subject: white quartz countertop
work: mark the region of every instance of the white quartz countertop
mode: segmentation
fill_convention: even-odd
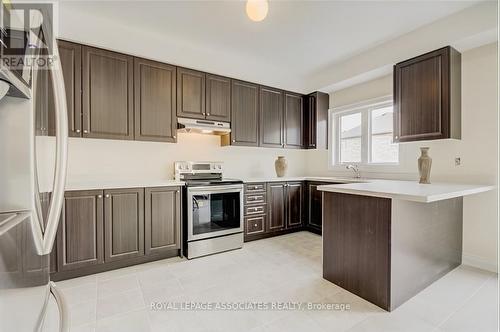
[[[281,182],[304,181],[314,181],[323,182],[342,183],[363,182],[368,180],[362,179],[358,179],[351,177],[352,178],[346,177],[315,177],[308,176],[304,177],[271,177],[253,178],[243,179],[244,183],[248,183],[271,182]]]
[[[181,181],[177,181],[169,179],[128,179],[104,178],[106,179],[98,178],[94,179],[84,179],[66,180],[65,191],[86,190],[120,189],[127,188],[137,188],[158,187],[179,186],[183,186],[185,183]],[[52,185],[48,184],[40,184],[40,192],[52,192]]]
[[[446,183],[420,184],[416,181],[377,180],[368,179],[363,182],[342,184],[322,185],[317,188],[321,191],[343,193],[397,199],[427,203],[464,196],[480,193],[494,189],[495,186]]]
[[[107,180],[90,180],[68,181],[67,182],[65,187],[67,191],[76,190],[110,189],[134,188],[149,187],[159,187],[178,186],[182,186],[186,183],[180,181],[165,179],[154,180],[132,179],[109,179]]]

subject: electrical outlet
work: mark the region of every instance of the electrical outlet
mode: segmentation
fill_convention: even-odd
[[[455,166],[460,166],[461,164],[461,159],[460,157],[456,157],[455,160]]]

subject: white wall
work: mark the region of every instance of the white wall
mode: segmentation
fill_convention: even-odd
[[[430,154],[433,159],[431,180],[435,182],[443,181],[465,183],[497,184],[498,154],[498,89],[497,42],[467,51],[462,54],[462,140],[445,140],[424,142],[406,143],[400,145],[401,164],[410,165],[410,169],[404,169],[402,173],[372,170],[363,172],[366,177],[377,177],[411,179],[418,179],[416,161],[419,155],[419,146],[430,146]],[[498,267],[497,261],[498,229],[498,191],[489,192],[464,198],[464,263],[496,271]],[[332,108],[386,95],[392,94],[392,76],[388,76],[332,93],[330,97],[330,104]],[[307,175],[350,174],[346,171],[328,171],[328,154],[326,150],[307,151]],[[455,167],[455,157],[460,157],[462,164]]]
[[[245,179],[275,176],[274,161],[278,155],[285,155],[289,163],[288,176],[302,176],[305,172],[305,163],[303,159],[303,153],[299,150],[268,149],[247,147],[220,147],[220,137],[211,135],[192,134],[178,133],[178,144],[130,141],[87,139],[71,138],[69,144],[68,181],[79,181],[87,178],[98,179],[103,178],[120,179],[124,178],[143,179],[172,179],[174,174],[173,165],[174,161],[190,160],[199,161],[221,161],[225,163],[225,176]]]

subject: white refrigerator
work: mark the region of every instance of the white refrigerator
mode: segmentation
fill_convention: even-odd
[[[46,73],[26,67],[20,70],[13,70],[2,61],[0,65],[0,331],[30,332],[35,331],[68,331],[68,312],[63,296],[54,283],[50,281],[49,268],[49,255],[53,247],[64,197],[64,189],[66,177],[68,128],[64,82],[58,57],[57,44],[53,41],[53,52],[54,64]],[[40,77],[50,77],[51,88],[44,91],[52,91],[54,103],[52,110],[55,136],[49,138],[43,125],[47,118],[46,114],[38,114],[39,110],[36,106],[42,96],[39,87]],[[2,25],[0,31],[0,44],[2,57],[8,53],[9,41],[9,28]],[[25,53],[33,52],[27,48]]]

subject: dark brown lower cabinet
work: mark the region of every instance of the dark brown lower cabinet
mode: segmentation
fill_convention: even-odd
[[[283,230],[286,225],[286,182],[272,182],[267,185],[268,200],[269,214],[267,231],[269,232]]]
[[[268,197],[269,214],[267,231],[271,232],[275,231],[279,231],[287,229],[299,228],[303,226],[303,182],[270,182],[267,187]]]
[[[119,189],[107,190],[104,192],[105,196],[105,261],[110,262],[118,260],[128,259],[144,255],[144,188],[137,189]]]
[[[154,188],[142,188],[78,191],[69,191],[65,193],[65,202],[63,208],[55,246],[51,255],[51,278],[56,281],[105,271],[164,258],[176,256],[180,253],[181,203],[180,187],[156,187]],[[52,265],[57,256],[57,267]]]
[[[59,272],[87,267],[103,263],[104,259],[103,240],[103,190],[92,190],[90,191],[75,191],[66,192],[57,237],[57,248],[58,270]]]
[[[337,184],[330,182],[317,182],[308,181],[306,184],[306,190],[305,188],[307,209],[306,215],[306,222],[305,227],[310,231],[321,235],[322,229],[322,211],[323,207],[322,200],[322,192],[318,190],[318,186],[322,185],[326,185]]]
[[[303,226],[303,191],[303,182],[288,182],[286,186],[287,196],[287,205],[286,228],[295,228]]]
[[[47,219],[48,213],[50,206],[50,202],[51,194],[47,192],[45,193],[40,193],[40,199],[42,214],[44,222],[44,225],[46,228],[47,224]],[[57,241],[54,241],[54,242],[51,253],[49,258],[50,264],[50,273],[56,272],[57,270]]]
[[[145,193],[145,255],[160,253],[174,249],[180,249],[180,229],[181,207],[181,200],[180,189],[176,187],[161,187],[157,188],[146,188]]]

